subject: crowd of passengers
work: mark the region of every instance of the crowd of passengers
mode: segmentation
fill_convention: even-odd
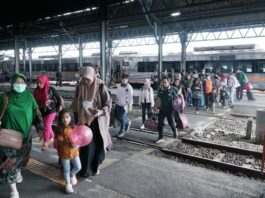
[[[11,78],[11,90],[0,95],[0,103],[1,127],[7,129],[14,130],[22,134],[23,138],[22,148],[18,150],[13,148],[0,146],[0,183],[10,185],[10,198],[19,198],[19,195],[16,184],[22,182],[23,178],[21,174],[21,169],[27,165],[32,145],[32,133],[31,126],[35,124],[39,137],[44,141],[41,149],[44,153],[51,146],[57,149],[60,164],[62,165],[65,182],[65,189],[66,193],[74,193],[73,187],[77,182],[76,176],[77,174],[81,177],[87,177],[99,174],[99,165],[104,161],[106,152],[110,149],[112,143],[109,131],[109,126],[112,104],[109,90],[102,82],[99,78],[99,72],[92,67],[88,66],[80,69],[80,81],[76,89],[75,95],[70,108],[65,108],[63,102],[62,98],[54,87],[50,86],[48,77],[44,75],[38,76],[37,85],[33,94],[27,89],[26,78],[22,73],[15,73]],[[164,74],[159,84],[156,71],[152,77],[152,81],[154,82],[155,90],[151,87],[151,79],[145,79],[143,87],[140,89],[139,104],[142,110],[142,121],[143,125],[139,127],[144,130],[146,118],[150,118],[153,112],[158,112],[158,121],[157,128],[159,135],[156,143],[164,142],[163,135],[164,120],[166,117],[173,133],[173,138],[178,138],[178,132],[176,124],[179,117],[179,113],[183,113],[185,106],[194,106],[196,114],[199,114],[199,107],[205,107],[205,110],[210,110],[215,114],[215,104],[221,104],[224,109],[227,99],[232,108],[234,104],[234,95],[236,90],[236,96],[238,100],[242,100],[243,89],[243,85],[248,81],[246,75],[242,71],[237,70],[235,75],[231,73],[228,75],[218,74],[175,74],[171,76]],[[129,82],[129,77],[126,73],[121,75],[122,81],[118,84],[115,105],[115,118],[120,121],[120,128],[117,136],[121,137],[130,130],[131,121],[126,117],[127,113],[131,111],[133,106],[133,89]],[[85,146],[79,147],[74,147],[71,142],[71,136],[76,126],[85,125],[91,128],[93,134],[93,138],[91,143]],[[181,101],[180,109],[174,110],[171,105],[172,96],[173,94],[178,96]],[[57,126],[52,125],[57,118]]]

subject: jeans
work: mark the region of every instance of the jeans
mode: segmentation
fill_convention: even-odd
[[[244,85],[240,85],[240,86],[236,88],[236,96],[237,100],[241,100],[243,97],[243,93]]]
[[[187,91],[187,96],[186,101],[187,105],[192,105],[192,93],[189,91]]]
[[[141,103],[142,109],[142,122],[144,123],[146,119],[146,110],[147,112],[148,119],[151,115],[152,113],[151,107],[151,103]]]
[[[172,111],[161,111],[160,109],[158,117],[158,127],[159,135],[159,139],[162,139],[163,137],[163,129],[164,121],[165,117],[167,117],[168,123],[170,126],[173,132],[173,136],[176,137],[177,134],[176,125],[173,118],[174,118],[174,112]]]
[[[229,101],[230,101],[233,106],[234,104],[234,99],[235,89],[231,87],[228,87],[227,91],[229,96]]]
[[[119,133],[119,134],[124,133],[126,128],[128,125],[128,121],[126,117],[126,112],[124,107],[122,106],[116,105],[116,117],[121,123],[121,127]]]
[[[77,173],[81,170],[81,164],[79,156],[76,157],[72,159],[61,159],[61,164],[62,162],[64,172],[64,176],[66,184],[70,184],[70,178],[74,177],[76,174]],[[73,166],[72,171],[71,169],[70,162],[71,162]]]

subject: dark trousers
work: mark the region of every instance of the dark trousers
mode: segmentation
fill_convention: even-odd
[[[58,84],[61,88],[62,84],[62,78],[61,77],[57,77],[56,82],[56,86],[58,86]]]
[[[88,177],[92,175],[98,171],[99,165],[103,162],[105,158],[105,154],[103,140],[100,132],[98,122],[98,118],[94,119],[90,126],[91,129],[93,134],[93,138],[91,142],[91,143],[86,146],[82,147],[80,147],[80,159],[82,167],[79,173],[80,176],[84,177]]]
[[[164,111],[160,110],[158,116],[158,127],[159,135],[159,139],[162,139],[163,137],[163,130],[164,120],[166,116],[168,121],[168,122],[173,132],[173,136],[176,137],[177,132],[176,127],[176,125],[174,121],[174,113],[171,109],[171,111]]]
[[[236,88],[236,96],[237,100],[241,100],[243,97],[243,93],[244,85],[242,85]]]
[[[212,101],[211,103],[211,101],[212,93],[205,93],[205,103],[206,109],[211,108]]]
[[[225,94],[226,94],[224,90],[220,90],[220,102],[223,108],[225,106],[225,102],[226,98],[225,100]]]
[[[151,103],[143,103],[141,104],[142,110],[142,122],[144,123],[146,119],[146,111],[147,113],[148,118],[151,116],[152,112],[151,107]]]
[[[199,111],[199,100],[201,99],[193,98],[192,97],[193,105],[196,109],[196,111]]]

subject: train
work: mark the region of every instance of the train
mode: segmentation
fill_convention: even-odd
[[[220,47],[222,46],[195,48],[193,52],[188,52],[186,56],[186,72],[193,72],[193,71],[209,73],[213,72],[228,73],[234,71],[239,68],[246,73],[249,79],[254,84],[254,89],[265,90],[265,51],[255,49],[255,46],[251,45],[235,45],[228,47],[229,46]],[[121,73],[125,73],[129,74],[130,84],[143,84],[144,78],[151,78],[151,77],[155,70],[158,70],[158,60],[157,55],[145,55],[134,52],[122,52],[117,55],[112,55],[111,65],[107,70],[107,75],[112,82],[116,83],[120,82]],[[41,74],[47,74],[51,80],[56,80],[56,72],[58,69],[58,59],[55,58],[47,60],[44,59],[32,60],[32,80],[34,80]],[[62,81],[76,81],[79,67],[78,58],[62,58]],[[168,53],[163,56],[162,67],[163,72],[164,70],[170,71],[172,67],[176,73],[181,72],[180,62],[181,58],[181,53]],[[100,65],[100,58],[98,53],[83,58],[83,66],[91,66]],[[8,69],[11,73],[14,72],[14,60],[4,60],[0,61],[0,69],[3,70]],[[29,77],[29,67],[27,63],[25,69],[23,64],[20,64],[20,71]]]

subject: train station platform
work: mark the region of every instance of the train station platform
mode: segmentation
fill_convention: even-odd
[[[198,198],[202,197],[221,198],[253,198],[260,197],[265,190],[265,183],[261,180],[257,180],[246,177],[242,177],[216,170],[211,170],[205,167],[200,167],[177,160],[172,160],[157,156],[153,154],[155,143],[158,133],[143,133],[139,128],[141,125],[141,116],[138,109],[128,114],[128,118],[132,121],[131,130],[122,138],[117,137],[119,126],[115,128],[111,127],[110,130],[113,140],[113,148],[107,153],[106,158],[100,168],[100,174],[85,179],[79,178],[78,184],[74,187],[75,193],[66,196],[68,197],[87,198],[91,197],[96,198],[127,198],[131,197],[136,198]],[[22,170],[23,182],[17,185],[21,198],[56,198],[65,197],[64,188],[64,184],[61,171],[58,164],[58,158],[55,150],[51,148],[46,152],[41,152],[41,143],[37,137],[33,139],[33,147],[31,153],[31,158],[26,168]],[[192,107],[187,107],[185,113],[189,121],[189,128],[185,130],[180,130],[180,137],[187,135],[194,131],[202,131],[208,126],[220,119],[225,119],[234,111],[230,108],[222,109],[218,107],[215,115],[205,111],[201,110],[198,116]],[[258,106],[265,106],[265,97],[261,95],[257,95],[257,99],[254,103],[246,100],[246,98],[236,104],[240,108],[247,106],[254,108]],[[172,133],[165,121],[164,132],[166,136],[166,141],[159,146],[164,148],[176,140],[171,137]],[[8,186],[0,185],[0,198],[9,198]],[[59,90],[73,91],[75,87],[58,87]],[[132,143],[132,141],[138,142],[138,144]]]

